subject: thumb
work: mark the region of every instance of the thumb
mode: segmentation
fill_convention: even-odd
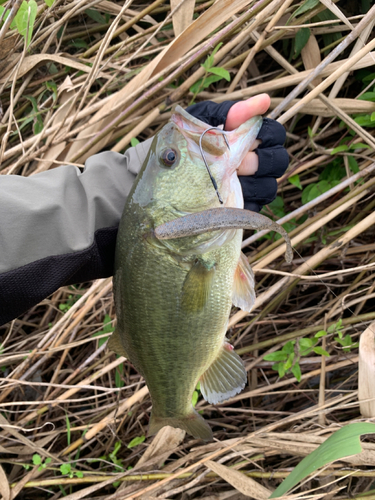
[[[230,109],[227,116],[225,126],[225,130],[229,131],[238,128],[240,125],[254,116],[264,114],[268,109],[270,105],[270,97],[266,94],[260,94],[244,101],[238,102],[233,105]]]

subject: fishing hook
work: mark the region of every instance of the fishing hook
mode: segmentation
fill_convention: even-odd
[[[223,204],[223,201],[219,192],[217,184],[211,172],[205,157],[204,152],[202,148],[202,139],[206,132],[210,131],[211,130],[216,130],[220,131],[223,135],[226,144],[229,150],[230,150],[230,146],[227,138],[225,132],[221,129],[217,127],[211,127],[207,129],[201,134],[199,141],[199,146],[201,154],[203,160],[209,175],[212,183],[214,187],[220,203]]]

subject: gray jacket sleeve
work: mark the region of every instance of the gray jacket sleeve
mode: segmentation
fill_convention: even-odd
[[[83,171],[73,166],[63,166],[30,177],[12,176],[0,176],[0,325],[19,315],[62,286],[111,275],[117,229],[126,199],[135,178],[148,152],[152,138],[130,149],[124,155],[112,152],[103,152],[88,158]]]

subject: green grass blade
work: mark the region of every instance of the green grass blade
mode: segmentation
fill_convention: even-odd
[[[362,449],[359,437],[364,434],[375,433],[375,424],[369,423],[354,423],[346,426],[337,431],[331,436],[315,450],[301,461],[291,473],[280,485],[269,498],[276,498],[283,495],[310,474],[329,463],[345,457],[351,456],[360,453]]]

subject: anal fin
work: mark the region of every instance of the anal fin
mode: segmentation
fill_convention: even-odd
[[[225,342],[218,356],[215,360],[202,376],[200,380],[200,390],[205,400],[213,404],[217,404],[230,398],[242,391],[246,384],[247,380],[247,375],[242,360],[234,351],[232,346]]]
[[[247,312],[250,312],[255,302],[255,292],[254,275],[246,256],[241,252],[239,261],[235,272],[232,295],[232,301],[235,306]]]
[[[193,265],[187,275],[183,284],[181,299],[182,308],[186,311],[195,312],[203,309],[208,299],[212,286],[215,270],[214,266],[209,267],[198,259]]]
[[[119,335],[117,328],[112,334],[108,341],[107,346],[110,350],[114,351],[117,355],[122,356],[128,358],[128,356],[123,345],[121,341],[120,334]]]

